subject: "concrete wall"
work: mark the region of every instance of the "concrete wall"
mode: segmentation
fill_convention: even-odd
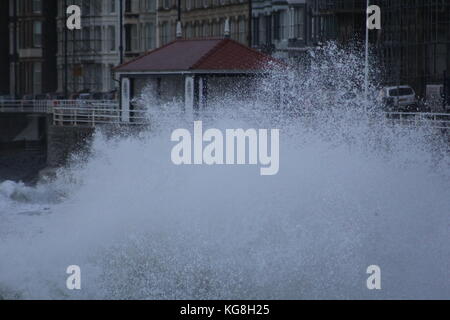
[[[95,129],[88,127],[80,127],[58,126],[50,125],[48,129],[47,146],[47,165],[51,167],[56,167],[64,165],[72,153],[83,153],[88,151],[90,146],[90,141]]]
[[[3,0],[0,3],[0,39],[3,39],[0,42],[0,95],[4,94],[8,94],[10,91],[10,67],[9,63],[10,58],[9,43],[10,45],[9,36],[9,1]]]
[[[46,129],[48,120],[46,115],[38,115],[15,113],[5,113],[0,115],[0,144],[10,143],[16,141],[45,141],[46,137]]]
[[[28,126],[28,119],[26,116],[18,114],[2,114],[0,118],[0,143],[7,143],[12,142],[17,135]]]

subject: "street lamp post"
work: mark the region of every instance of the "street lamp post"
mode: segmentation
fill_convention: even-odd
[[[67,0],[65,0],[64,3],[64,21],[61,22],[61,27],[64,28],[64,87],[63,89],[65,98],[68,99],[68,54],[67,49],[68,51],[68,28],[64,25],[68,18],[67,15]]]
[[[12,38],[13,54],[12,58],[13,64],[13,72],[14,76],[13,81],[13,88],[12,92],[15,100],[16,99],[18,98],[19,91],[18,86],[19,81],[18,80],[18,49],[17,28],[18,10],[16,1],[12,1],[13,18],[12,23],[13,21],[13,33]]]
[[[248,46],[251,47],[252,47],[252,0],[248,0],[248,25],[247,30],[248,28],[247,36]]]
[[[370,4],[370,0],[367,0],[366,15],[366,24],[365,28],[366,30],[365,49],[365,91],[366,105],[368,102],[368,96],[369,76],[369,29],[367,23],[369,17],[368,16],[368,9]]]

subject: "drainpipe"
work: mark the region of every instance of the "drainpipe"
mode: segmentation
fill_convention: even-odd
[[[177,3],[177,16],[176,33],[176,39],[180,39],[182,38],[182,34],[181,17],[181,0],[178,0]]]
[[[13,22],[13,42],[12,40],[13,48],[13,58],[12,56],[13,65],[14,83],[12,92],[14,96],[14,98],[18,98],[18,87],[17,89],[18,83],[18,67],[17,36],[17,1],[14,0],[12,1],[13,5]]]
[[[160,47],[159,28],[159,0],[156,0],[156,4],[155,13],[156,17],[155,18],[155,33],[156,39],[155,44],[156,48],[158,48]]]
[[[248,38],[248,46],[251,47],[252,47],[252,0],[248,0]]]
[[[367,107],[369,90],[368,88],[369,84],[369,29],[367,25],[368,17],[369,19],[369,14],[368,9],[370,4],[369,0],[367,0],[366,10],[365,37],[365,68],[364,83],[364,87],[366,103],[366,107]]]
[[[123,49],[123,0],[119,0],[119,50],[120,60],[119,58],[120,64],[123,64],[124,56]]]

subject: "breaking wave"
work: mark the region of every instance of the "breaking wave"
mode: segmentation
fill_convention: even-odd
[[[257,166],[174,166],[170,159],[170,132],[177,128],[192,128],[192,123],[170,111],[180,107],[174,103],[150,108],[149,116],[157,126],[139,133],[110,138],[100,132],[96,134],[88,160],[75,157],[67,167],[59,170],[56,179],[30,187],[14,182],[0,183],[0,297],[7,299],[104,299],[321,299],[450,298],[449,267],[450,160],[447,145],[442,134],[426,127],[412,128],[388,123],[375,103],[368,103],[363,94],[361,56],[329,46],[312,54],[307,68],[285,72],[274,72],[259,81],[255,88],[256,98],[248,100],[229,97],[214,104],[204,117],[207,126],[218,128],[280,128],[280,172],[274,176],[260,176]],[[369,291],[366,287],[366,268],[371,265],[380,265],[382,272],[382,291]],[[82,291],[66,290],[66,267],[79,264],[82,271]],[[150,107],[150,97],[144,94],[139,102]]]

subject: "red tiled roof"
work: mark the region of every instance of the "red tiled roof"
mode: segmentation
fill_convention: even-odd
[[[277,60],[228,38],[217,39],[176,40],[160,48],[150,51],[143,55],[121,65],[115,68],[115,72],[137,72],[188,71],[201,70],[254,71],[262,70],[268,63],[272,62],[280,64]]]

